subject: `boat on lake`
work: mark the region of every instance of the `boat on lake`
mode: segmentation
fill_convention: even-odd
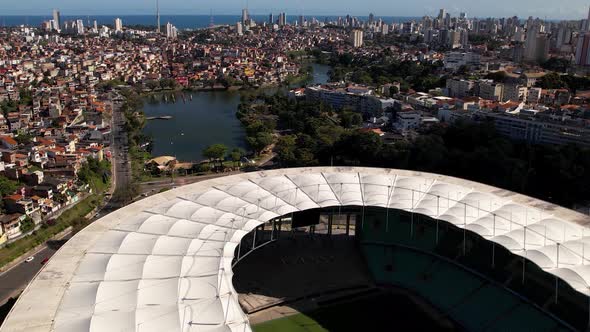
[[[153,117],[146,117],[146,120],[169,120],[173,118],[172,116],[157,116]]]

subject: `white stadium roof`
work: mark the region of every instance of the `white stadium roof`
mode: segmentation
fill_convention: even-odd
[[[585,245],[590,243],[590,232],[584,229],[590,220],[582,214],[512,192],[460,179],[432,174],[388,169],[358,168],[302,168],[250,173],[204,181],[153,196],[123,208],[90,225],[65,244],[24,291],[2,327],[0,332],[31,331],[77,332],[82,331],[112,332],[117,331],[251,331],[247,318],[240,308],[237,295],[232,284],[232,262],[235,250],[243,237],[258,226],[276,217],[311,208],[338,206],[364,206],[387,207],[419,213],[464,227],[529,259],[548,272],[560,277],[580,292],[589,294],[590,272]]]

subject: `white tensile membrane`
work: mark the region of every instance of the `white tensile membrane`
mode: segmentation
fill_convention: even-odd
[[[78,234],[61,249],[25,291],[2,327],[2,331],[108,331],[251,331],[247,317],[240,308],[237,294],[232,285],[232,260],[242,238],[257,227],[275,218],[295,212],[314,208],[342,206],[370,206],[405,210],[442,220],[476,233],[532,261],[548,272],[557,276],[582,293],[589,294],[590,268],[586,265],[590,241],[584,225],[588,220],[571,211],[527,197],[464,180],[430,174],[384,169],[350,168],[309,168],[271,171],[233,176],[206,181],[160,194],[131,205],[99,220]]]

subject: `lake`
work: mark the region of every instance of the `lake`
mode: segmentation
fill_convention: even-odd
[[[151,136],[154,144],[152,153],[153,157],[167,155],[176,157],[179,161],[200,161],[204,159],[202,152],[207,146],[218,143],[224,144],[231,149],[236,147],[247,149],[247,145],[245,141],[245,132],[235,114],[240,101],[240,91],[216,91],[214,92],[202,92],[184,93],[185,101],[183,102],[182,94],[176,94],[176,103],[162,102],[162,96],[148,97],[144,104],[144,111],[147,117],[172,116],[170,120],[149,120],[144,129],[144,133]],[[329,66],[313,63],[313,84],[322,84],[328,81]],[[189,95],[193,95],[190,101]]]

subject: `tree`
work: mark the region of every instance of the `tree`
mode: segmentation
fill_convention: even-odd
[[[0,176],[0,195],[3,197],[9,195],[14,194],[18,188],[18,183],[7,178],[3,176]]]
[[[399,90],[397,86],[391,86],[389,92],[391,96],[397,95],[399,92]]]
[[[362,117],[359,113],[346,110],[344,110],[340,115],[341,125],[345,128],[350,128],[357,127],[361,125],[362,125]]]
[[[20,144],[26,145],[32,142],[33,138],[33,137],[31,134],[27,133],[22,133],[15,137],[15,139],[19,145]]]
[[[220,161],[220,167],[223,168],[223,164],[222,161],[227,152],[228,148],[223,144],[213,144],[203,150],[203,156],[204,156],[209,159],[210,163],[214,163],[216,161]]]
[[[281,137],[280,137],[277,143],[275,151],[280,162],[285,166],[291,166],[297,163],[296,153],[297,147],[297,135],[286,135]]]
[[[568,86],[566,82],[562,80],[562,76],[556,73],[549,73],[541,78],[537,83],[538,86],[545,89],[555,89],[568,88]]]
[[[232,162],[233,160],[234,166],[235,166],[239,167],[242,158],[245,154],[245,152],[243,149],[239,148],[235,148],[231,151],[230,155]]]
[[[571,65],[571,61],[567,59],[552,57],[550,59],[540,65],[545,69],[564,73],[568,70]]]
[[[253,136],[249,136],[248,135],[247,140],[250,146],[254,149],[256,154],[260,154],[265,148],[273,143],[273,138],[271,134],[267,132],[260,132]]]

